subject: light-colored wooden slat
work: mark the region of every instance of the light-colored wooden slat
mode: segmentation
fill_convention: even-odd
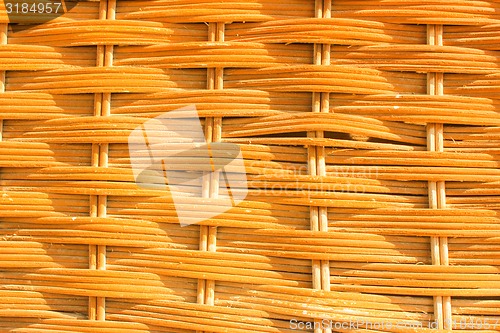
[[[448,296],[434,296],[434,314],[435,320],[439,329],[452,329],[451,325],[452,321],[451,310],[451,298]],[[428,142],[427,147],[429,151],[438,152],[444,152],[444,128],[442,123],[428,123],[427,134]],[[446,189],[444,181],[429,181],[429,207],[432,209],[446,209]],[[433,265],[449,265],[448,254],[448,243],[446,237],[431,237],[431,245],[432,261]],[[428,95],[444,95],[444,77],[443,73],[428,73]],[[443,25],[428,25],[428,45],[432,45],[443,46]]]
[[[89,245],[89,269],[98,270],[106,270],[106,259],[107,245]],[[89,297],[89,320],[105,321],[106,315],[106,302],[105,297]],[[94,104],[94,117],[107,117],[111,115],[111,93],[100,93],[95,95]],[[92,144],[92,166],[99,168],[108,168],[109,144]],[[107,195],[92,195],[90,199],[91,204],[90,211],[91,217],[107,218]],[[100,45],[97,48],[97,67],[113,67],[113,45],[104,46]],[[116,13],[116,0],[101,0],[100,4],[99,15],[100,20],[114,20]]]

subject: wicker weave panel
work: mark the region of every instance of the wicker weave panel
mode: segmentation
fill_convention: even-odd
[[[500,226],[499,45],[500,1],[435,0],[289,0],[214,1],[172,0],[92,0],[66,4],[71,10],[50,21],[38,24],[18,24],[7,14],[8,0],[0,4],[0,332],[103,332],[110,333],[293,332],[500,332]],[[172,191],[143,187],[135,180],[129,142],[131,133],[149,120],[187,106],[195,106],[208,144],[236,144],[241,151],[248,189],[245,199],[226,211],[184,227]],[[219,171],[200,178],[198,185],[206,201],[217,199],[224,188]],[[183,207],[195,215],[215,208],[193,199],[200,195],[193,186]]]

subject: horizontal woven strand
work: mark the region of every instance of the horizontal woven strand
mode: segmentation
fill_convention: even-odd
[[[365,320],[371,322],[386,319],[401,319],[414,320],[420,318],[430,319],[426,313],[431,302],[423,298],[415,297],[411,299],[397,296],[386,295],[382,297],[368,294],[362,295],[345,292],[329,292],[315,293],[314,297],[292,288],[275,288],[271,286],[264,288],[248,285],[243,291],[233,284],[221,282],[218,290],[221,294],[220,305],[242,308],[242,312],[252,308],[266,309],[275,316],[287,318],[286,311],[292,312],[303,320],[314,317],[325,318],[341,321],[358,321]],[[279,304],[283,309],[279,311],[278,307],[270,307],[273,299],[279,300]],[[415,308],[415,312],[401,310],[406,309],[411,306]],[[328,312],[328,314],[323,313],[319,316],[316,312]],[[327,296],[332,297],[333,301],[328,299]],[[340,300],[340,307],[336,306]]]
[[[418,126],[402,125],[398,123],[387,121],[379,121],[372,119],[343,114],[298,114],[294,115],[285,115],[273,117],[229,120],[225,122],[223,134],[223,138],[260,136],[264,135],[285,133],[302,132],[313,129],[318,130],[340,132],[354,134],[368,135],[372,137],[405,143],[420,144],[425,144],[424,133]]]
[[[283,11],[283,5],[279,0],[251,1],[244,1],[238,0],[221,2],[184,0],[182,1],[158,1],[126,1],[118,3],[118,8],[117,19],[124,19],[131,20],[135,19],[164,22],[229,22],[238,21],[243,22],[266,21],[279,18],[292,17],[310,17],[314,16],[314,3],[294,0],[288,2],[286,14]]]
[[[394,23],[417,24],[468,25],[473,25],[497,23],[499,19],[497,11],[498,7],[497,2],[487,1],[469,1],[463,0],[445,1],[441,0],[429,1],[424,4],[416,0],[400,2],[400,0],[382,1],[377,0],[371,1],[349,0],[342,0],[335,4],[336,13],[335,17],[344,18],[344,17],[369,19]]]
[[[0,45],[0,70],[43,70],[58,69],[62,67],[91,67],[95,62],[95,56],[81,51],[75,52],[75,50],[43,46],[25,45],[7,45]]]
[[[301,45],[287,46],[276,45],[275,49],[261,43],[249,43],[213,42],[195,43],[182,43],[147,46],[143,47],[123,47],[116,51],[114,66],[147,66],[151,68],[207,68],[218,67],[257,68],[277,66],[281,64],[298,64],[310,62],[312,57],[310,47]]]
[[[320,18],[277,20],[263,23],[234,24],[227,27],[227,41],[248,42],[285,43],[324,43],[340,45],[375,45],[378,43],[389,43],[422,44],[425,40],[425,32],[422,28],[416,27],[406,27],[403,29],[400,25],[388,24],[373,21],[332,18],[332,19]]]
[[[371,69],[363,69],[352,66],[289,66],[285,67],[265,68],[251,71],[242,69],[234,70],[227,70],[228,79],[227,88],[248,88],[271,91],[302,92],[325,92],[365,94],[374,94],[387,93],[393,90],[392,85],[384,81],[380,74]]]
[[[61,69],[42,72],[34,79],[30,76],[22,75],[10,78],[9,88],[15,90],[41,92],[55,94],[78,94],[114,92],[154,92],[165,89],[179,87],[174,81],[181,81],[183,75],[178,72],[169,74],[160,69],[135,68],[131,67],[98,67],[94,68]],[[190,78],[184,79],[183,84],[188,85]],[[174,77],[178,75],[178,79]]]
[[[138,333],[150,333],[149,327],[147,325],[138,323],[128,323],[120,321],[86,321],[71,319],[46,319],[41,321],[39,320],[28,322],[27,327],[22,328],[16,327],[16,323],[20,325],[24,321],[12,320],[8,320],[9,325],[4,326],[7,330],[11,329],[22,330],[22,332],[33,333],[77,332],[80,333],[90,333],[94,332],[101,333],[119,333],[123,332]]]
[[[266,137],[236,138],[228,138],[221,141],[239,144],[256,145],[265,145],[267,144],[277,146],[311,146],[334,147],[343,148],[366,149],[386,149],[400,151],[421,151],[425,150],[424,147],[413,146],[396,143],[388,143],[370,142],[356,141],[344,139],[314,138],[305,138],[300,135],[303,133],[297,133],[297,136],[289,136],[285,138],[276,138],[272,136]]]
[[[169,313],[167,308],[171,309],[171,314],[177,313],[184,316],[189,316],[193,315],[192,310],[190,315],[186,311],[194,309],[197,313],[205,315],[207,317],[216,317],[220,319],[224,319],[229,321],[236,320],[256,324],[258,323],[263,326],[280,325],[281,323],[268,317],[265,311],[254,310],[250,309],[242,309],[219,306],[212,307],[204,305],[194,304],[196,305],[180,302],[174,303],[169,301],[157,300],[151,300],[144,305],[136,307],[137,309]],[[119,314],[121,310],[129,308],[131,304],[127,301],[120,303],[111,301],[108,305],[110,309],[110,313]]]
[[[352,150],[350,151],[343,151],[329,150],[327,158],[339,164],[350,164],[359,166],[364,165],[375,165],[379,166],[386,165],[396,165],[415,166],[419,165],[457,167],[482,168],[480,167],[493,168],[498,168],[500,164],[494,155],[490,154],[471,153],[433,152],[416,152],[368,151],[360,152]],[[370,172],[376,172],[376,167]]]
[[[444,28],[444,37],[447,41],[447,45],[472,47],[484,50],[499,50],[499,44],[498,42],[500,37],[498,33],[498,23],[497,23],[479,27],[467,27],[467,28],[459,26],[448,26]]]
[[[207,28],[205,25],[193,25],[189,31],[182,25],[142,21],[122,20],[105,21],[103,20],[84,20],[74,22],[48,23],[34,30],[27,30],[15,32],[9,39],[9,44],[21,44],[59,46],[84,46],[107,45],[149,45],[168,42],[202,41],[206,40]],[[40,43],[42,37],[44,42]]]
[[[454,95],[441,96],[437,95],[414,95],[399,94],[395,95],[390,95],[368,96],[354,100],[348,97],[337,96],[331,101],[333,110],[340,113],[353,114],[372,117],[378,119],[384,120],[403,121],[413,123],[439,122],[444,121],[449,124],[474,125],[496,125],[498,116],[496,101],[488,98],[476,98]]]
[[[339,64],[356,65],[360,67],[367,67],[391,71],[428,72],[443,72],[475,74],[488,74],[498,72],[497,56],[492,52],[463,47],[441,46],[417,45],[402,45],[378,46],[359,47],[353,46],[332,48],[332,63]]]

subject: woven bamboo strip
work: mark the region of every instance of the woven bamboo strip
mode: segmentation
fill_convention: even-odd
[[[262,0],[196,1],[189,0],[119,1],[115,5],[107,1],[81,1],[75,9],[52,21],[26,30],[9,23],[9,39],[0,44],[0,71],[7,71],[0,100],[0,190],[0,331],[25,332],[295,332],[290,323],[293,318],[302,323],[366,321],[393,323],[393,328],[332,329],[337,332],[446,332],[447,319],[463,320],[469,318],[494,324],[499,319],[498,298],[500,179],[498,154],[498,1],[339,0],[325,6],[323,2]],[[245,202],[196,226],[180,227],[173,198],[168,192],[136,186],[127,145],[130,132],[151,118],[193,103],[197,108],[209,141],[237,143],[241,149],[247,173],[249,192]],[[214,211],[224,205],[217,197],[217,177],[205,178],[204,195]],[[197,204],[195,189],[188,189],[180,207],[187,210]],[[168,167],[193,170],[190,160],[198,151]],[[455,327],[448,328],[466,332],[495,332],[499,328]],[[423,328],[396,327],[403,320]],[[427,29],[433,30],[434,45],[427,41]],[[437,318],[441,326],[436,330],[428,328]],[[166,139],[159,126],[154,138]],[[0,22],[7,22],[7,16],[0,13]]]
[[[47,38],[42,45],[57,46],[79,46],[102,45],[148,45],[158,43],[163,43],[168,41],[175,42],[184,41],[187,32],[177,26],[145,21],[123,21],[117,20],[111,23],[97,18],[94,19],[84,20],[79,19],[78,22],[72,22],[50,23],[41,28],[31,32],[26,31],[18,33],[12,42],[23,44],[23,43],[37,45],[41,37]],[[201,29],[188,34],[191,39],[195,35],[196,40],[203,41],[206,33],[205,29]]]
[[[425,36],[421,28],[417,27],[408,27],[408,29],[401,29],[400,25],[383,24],[373,21],[356,20],[337,18],[334,19],[325,17],[320,19],[315,18],[305,19],[298,19],[291,22],[287,20],[277,20],[263,23],[243,25],[241,27],[237,24],[229,29],[228,34],[228,40],[242,42],[290,43],[310,43],[344,45],[375,45],[380,42],[385,42],[411,44],[425,42]],[[388,37],[384,30],[387,29],[392,31],[391,37]]]
[[[123,10],[126,14],[119,17],[121,18],[149,20],[147,21],[172,22],[252,22],[267,21],[282,17],[309,17],[314,16],[314,3],[294,0],[287,2],[286,15],[283,11],[283,4],[279,0],[251,1],[227,1],[223,3],[211,2],[201,2],[186,0],[173,3],[159,1],[155,3],[151,3],[147,1],[135,1],[132,3],[123,3]],[[161,6],[166,3],[170,6]]]
[[[444,37],[447,41],[447,45],[463,45],[465,44],[471,47],[484,50],[498,50],[498,37],[496,34],[496,29],[495,25],[491,25],[478,28],[470,27],[467,29],[461,26],[446,26],[444,30]]]
[[[382,6],[379,1],[342,0],[336,3],[336,8],[339,12],[339,17],[352,17],[384,21],[394,23],[429,24],[444,25],[442,24],[459,25],[473,25],[494,23],[498,18],[497,10],[498,6],[496,2],[492,1],[476,1],[472,4],[465,6],[463,1],[433,1],[427,5],[417,1],[413,1],[405,2],[405,8],[402,10],[400,1],[396,0],[384,2]]]

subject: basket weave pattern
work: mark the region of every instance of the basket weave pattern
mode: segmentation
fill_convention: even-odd
[[[10,23],[0,2],[0,332],[65,332],[148,333],[235,332],[413,332],[417,331],[500,332],[500,159],[499,2],[455,0],[249,0],[201,1],[187,0],[98,0],[79,2],[71,11],[49,22],[26,29]],[[208,143],[235,143],[241,148],[248,180],[247,199],[226,212],[194,225],[180,226],[170,193],[136,185],[127,146],[129,134],[148,119],[190,105],[197,107]],[[217,197],[220,183],[215,173],[201,181],[208,198]]]

